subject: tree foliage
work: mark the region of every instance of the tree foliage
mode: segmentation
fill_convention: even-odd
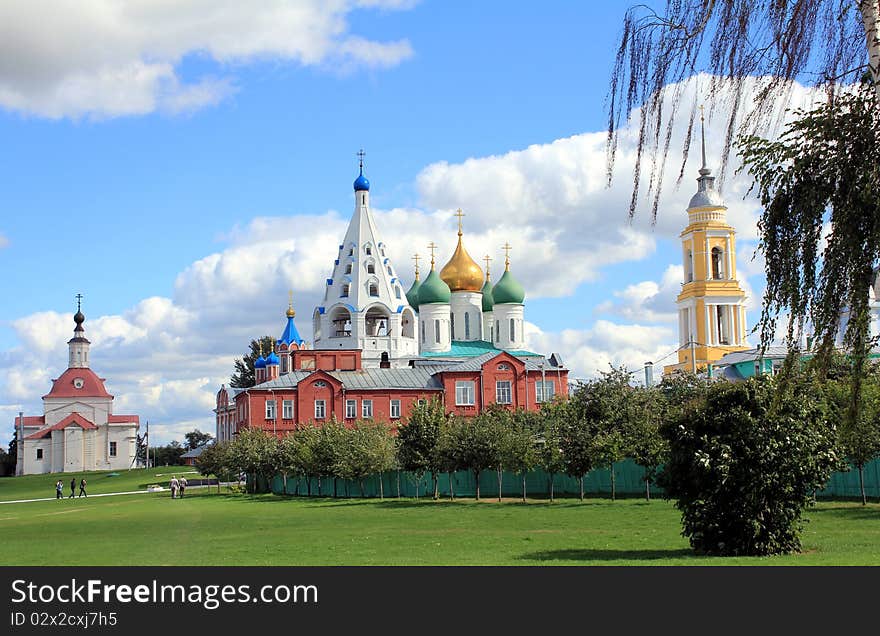
[[[805,329],[811,329],[818,344],[819,362],[826,368],[840,326],[841,312],[845,308],[850,317],[845,333],[845,345],[852,355],[854,368],[860,369],[872,344],[869,329],[869,290],[875,282],[875,269],[880,252],[880,113],[873,90],[866,85],[807,112],[799,111],[778,140],[772,141],[753,136],[741,138],[738,144],[744,167],[753,176],[763,209],[759,223],[760,249],[766,261],[766,284],[760,325],[762,346],[767,346],[775,336],[779,312],[787,310],[786,343],[793,348],[799,348]]]
[[[198,429],[194,429],[193,431],[189,432],[184,435],[185,440],[184,444],[184,448],[188,451],[207,445],[213,440],[213,435],[206,432],[202,432]]]
[[[427,471],[431,473],[436,495],[437,475],[443,468],[438,448],[442,428],[448,417],[441,401],[435,398],[428,402],[415,405],[411,411],[406,423],[398,429],[399,461],[402,469],[412,472],[420,480]]]
[[[256,340],[251,340],[249,346],[249,352],[240,358],[236,358],[234,362],[234,372],[230,379],[230,386],[234,388],[248,388],[256,385],[254,366],[257,359],[260,355],[261,346],[264,357],[274,350],[275,340],[272,336],[264,336]]]
[[[791,383],[783,389],[777,390],[775,378],[764,376],[739,383],[718,382],[709,387],[706,400],[693,403],[674,420],[663,425],[662,432],[670,445],[669,459],[660,477],[660,483],[682,513],[683,533],[697,552],[720,555],[766,555],[792,552],[800,549],[801,512],[813,502],[813,493],[824,486],[832,471],[842,469],[842,464],[836,443],[836,430],[824,402],[811,385],[804,382]]]
[[[704,96],[712,104],[724,100],[729,108],[721,175],[723,179],[730,147],[737,133],[754,132],[767,123],[774,101],[791,88],[794,80],[825,87],[832,95],[843,81],[857,79],[867,68],[876,87],[880,78],[880,43],[876,38],[877,2],[873,0],[668,0],[662,14],[641,3],[627,10],[611,78],[608,97],[608,178],[611,178],[622,119],[638,106],[638,136],[630,216],[636,212],[644,160],[650,162],[648,196],[652,201],[652,218],[656,218],[665,162],[670,146],[674,121],[678,120],[683,106],[687,113],[688,128],[682,150],[681,179],[691,143],[697,101],[681,105],[686,79],[704,70],[712,76]],[[746,78],[758,85],[755,95],[746,100]]]

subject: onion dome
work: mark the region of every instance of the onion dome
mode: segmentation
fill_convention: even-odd
[[[483,282],[483,273],[479,265],[469,255],[462,243],[461,210],[458,210],[459,222],[458,237],[458,244],[452,257],[440,272],[440,277],[448,286],[451,292],[468,291],[477,292],[481,290]]]
[[[494,306],[493,287],[487,276],[487,278],[482,289],[482,312],[491,312]]]
[[[265,367],[272,366],[277,366],[281,363],[278,357],[273,351],[266,357],[265,362]]]
[[[78,310],[74,316],[74,321],[77,325],[77,329],[81,329],[83,324],[85,320],[85,316],[82,312]]]
[[[417,310],[419,305],[419,291],[421,287],[421,282],[419,279],[419,274],[416,270],[415,279],[411,287],[406,293],[407,300],[410,306]]]
[[[358,152],[359,157],[359,161],[360,173],[358,177],[354,182],[353,186],[355,191],[369,191],[370,187],[368,179],[364,176],[363,171],[363,157],[365,153],[362,150]]]
[[[287,319],[287,323],[281,337],[275,342],[278,344],[284,344],[289,346],[295,344],[300,347],[304,342],[300,336],[294,322],[295,312],[292,305],[292,290],[290,294],[289,308],[286,312]]]
[[[432,269],[425,281],[420,286],[418,290],[418,306],[434,303],[438,303],[449,304],[451,296],[449,286],[444,282],[434,269]]]
[[[256,369],[258,369],[265,368],[267,363],[266,359],[261,355],[255,360],[254,367]]]
[[[522,304],[524,301],[525,293],[523,288],[519,282],[515,280],[509,269],[509,258],[505,259],[505,272],[501,278],[492,290],[492,296],[495,304]]]

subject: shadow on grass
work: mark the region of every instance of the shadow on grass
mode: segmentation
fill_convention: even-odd
[[[813,518],[835,518],[841,520],[865,520],[880,521],[880,509],[876,504],[863,506],[860,500],[856,502],[834,502],[842,505],[832,507],[820,505],[809,509],[804,512],[803,516],[808,519]],[[827,504],[832,502],[823,502]]]
[[[640,550],[586,549],[561,549],[528,553],[518,556],[517,560],[536,561],[583,561],[587,562],[596,561],[652,561],[682,558],[693,558],[697,556],[691,549],[653,550]]]

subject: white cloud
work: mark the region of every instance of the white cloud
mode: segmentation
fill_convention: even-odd
[[[305,65],[322,65],[334,69],[360,67],[380,69],[398,64],[413,54],[408,40],[382,42],[351,34],[348,16],[354,8],[390,10],[408,9],[415,3],[396,0],[280,0],[256,4],[230,0],[157,2],[153,0],[83,0],[73,3],[50,0],[8,0],[0,4],[0,107],[49,118],[93,116],[104,117],[146,114],[160,109],[172,113],[187,112],[219,102],[234,90],[231,77],[201,77],[189,83],[181,79],[178,68],[185,56],[207,57],[227,71],[244,64],[269,60]]]
[[[300,335],[310,340],[312,308],[321,303],[325,283],[349,219],[349,212],[329,212],[295,217],[258,217],[224,235],[225,249],[198,259],[176,277],[172,298],[150,297],[117,316],[90,316],[85,325],[93,344],[91,363],[117,397],[116,412],[134,412],[149,420],[154,439],[167,441],[195,427],[212,432],[214,395],[221,382],[228,382],[234,358],[244,353],[251,338],[282,331],[289,287],[293,289]],[[630,182],[626,178],[633,159],[631,136],[624,135],[617,166],[618,175],[610,189],[604,187],[604,134],[588,133],[499,156],[470,159],[457,165],[441,162],[426,167],[418,177],[422,208],[374,209],[377,225],[396,271],[409,283],[413,251],[425,254],[428,241],[438,243],[437,269],[452,255],[457,237],[453,211],[460,206],[465,210],[465,246],[475,259],[490,253],[497,281],[503,259],[501,244],[512,242],[512,270],[527,290],[527,304],[541,298],[574,295],[583,282],[600,280],[609,265],[650,258],[658,238],[677,244],[693,184],[665,193],[656,227],[643,213],[630,225],[626,221]],[[559,352],[575,377],[590,377],[616,363],[637,371],[649,359],[659,368],[673,360],[677,338],[673,311],[682,274],[680,264],[653,264],[654,278],[633,282],[616,291],[608,290],[596,309],[598,320],[585,328],[546,332],[531,323],[527,332],[529,348],[544,353]],[[40,312],[11,321],[20,345],[0,353],[0,411],[40,413],[40,398],[66,366],[66,343],[73,329],[71,314]],[[760,278],[761,264],[747,262],[755,243],[755,203],[739,200],[729,192],[746,191],[745,176],[727,181],[728,219],[738,230],[740,279],[754,307],[757,301],[746,277]],[[708,127],[716,139],[722,134],[720,122]],[[0,431],[11,435],[11,420],[2,421]],[[580,307],[578,316],[589,315],[590,307]]]

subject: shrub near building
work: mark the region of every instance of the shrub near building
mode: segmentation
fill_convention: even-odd
[[[836,445],[836,431],[823,399],[805,383],[794,381],[778,388],[772,377],[765,376],[738,383],[715,383],[709,387],[705,400],[697,400],[674,419],[664,424],[662,431],[670,445],[670,455],[659,481],[682,512],[683,533],[697,552],[718,555],[768,555],[800,551],[801,512],[814,501],[814,492],[824,486],[833,471],[844,467]]]

